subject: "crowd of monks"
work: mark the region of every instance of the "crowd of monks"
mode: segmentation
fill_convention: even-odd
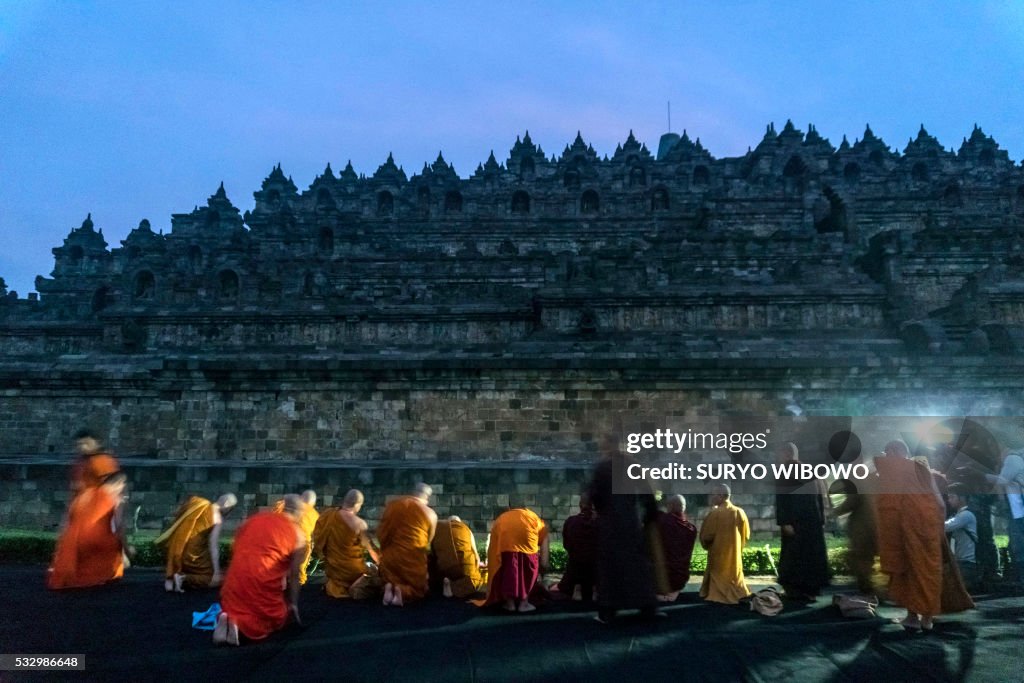
[[[194,495],[183,502],[156,543],[166,552],[164,588],[170,592],[219,587],[221,610],[213,636],[215,643],[234,644],[264,638],[293,621],[300,623],[299,596],[311,561],[325,572],[325,594],[338,599],[379,599],[385,607],[402,607],[425,597],[433,587],[444,595],[511,612],[532,612],[540,600],[593,601],[600,623],[613,621],[621,609],[636,609],[647,618],[661,616],[658,605],[675,601],[689,580],[692,554],[697,541],[708,553],[699,596],[710,603],[737,604],[751,597],[743,572],[743,550],[751,536],[746,513],[732,502],[728,485],[713,485],[707,514],[699,528],[687,517],[685,498],[667,495],[660,507],[650,489],[613,490],[613,473],[625,463],[617,438],[611,434],[601,443],[603,457],[580,500],[579,512],[566,520],[561,531],[567,560],[560,582],[547,587],[538,580],[549,566],[549,527],[536,513],[515,500],[491,522],[485,559],[480,557],[472,528],[456,515],[442,520],[430,506],[432,491],[425,483],[387,502],[374,532],[360,515],[365,496],[350,489],[339,505],[318,513],[314,491],[286,495],[270,509],[251,515],[238,527],[226,572],[219,553],[222,524],[238,503],[230,492],[212,502]],[[849,560],[860,593],[877,593],[873,574],[876,555],[888,580],[887,598],[907,609],[904,628],[930,630],[936,615],[974,606],[961,578],[962,547],[955,556],[947,538],[947,501],[964,513],[967,506],[955,492],[945,500],[928,465],[912,458],[904,442],[892,441],[875,461],[874,486],[843,489],[847,496],[833,514],[849,516]],[[130,555],[121,514],[125,478],[115,458],[104,452],[95,433],[80,432],[75,442],[79,455],[72,472],[72,497],[47,580],[51,589],[95,586],[121,577]],[[828,496],[821,481],[780,482],[775,508],[782,541],[778,567],[779,582],[790,600],[813,601],[830,579],[824,534]],[[796,445],[784,444],[777,454],[782,462],[800,462]]]

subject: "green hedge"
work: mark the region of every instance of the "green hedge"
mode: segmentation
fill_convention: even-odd
[[[0,563],[49,563],[53,556],[57,534],[50,532],[14,531],[0,531]],[[132,562],[135,567],[160,567],[164,565],[164,552],[153,544],[154,535],[138,535],[131,541],[136,551]],[[754,542],[743,551],[743,571],[750,575],[770,575],[775,574],[764,543]],[[833,576],[850,575],[843,539],[828,538],[828,562]],[[561,543],[552,542],[550,548],[550,570],[559,573],[564,571],[568,555]],[[691,565],[691,572],[699,574],[706,570],[707,552],[698,546],[694,549]],[[996,543],[1000,550],[1001,566],[1005,567],[1009,564],[1006,536],[996,536]],[[221,562],[225,567],[230,560],[232,538],[223,538],[220,545]],[[779,548],[776,541],[768,543],[772,558],[777,564],[779,556]],[[484,548],[480,546],[481,557],[485,557]]]

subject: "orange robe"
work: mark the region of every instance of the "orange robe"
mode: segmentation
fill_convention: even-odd
[[[75,495],[89,488],[98,487],[106,476],[118,472],[120,468],[117,460],[108,454],[95,454],[76,461],[72,467],[71,482],[72,490]]]
[[[493,522],[488,549],[488,574],[490,578],[487,598],[483,601],[482,605],[489,605],[501,601],[499,594],[501,561],[502,553],[511,552],[535,555],[539,553],[540,548],[548,533],[545,523],[532,511],[524,508],[518,508],[505,511]]]
[[[298,523],[306,538],[307,544],[306,554],[301,566],[299,577],[300,584],[304,585],[308,578],[306,570],[312,555],[312,548],[313,544],[312,537],[319,515],[314,506],[308,505],[304,505]],[[284,514],[284,500],[279,500],[275,505],[274,512],[280,514]]]
[[[232,556],[221,591],[221,607],[230,619],[238,625],[239,631],[249,639],[258,640],[283,627],[287,623],[288,611],[284,588],[291,564],[291,556],[301,548],[296,524],[288,517],[270,512],[256,513],[242,524],[235,537]]]
[[[472,531],[468,525],[461,521],[442,520],[437,523],[437,529],[433,544],[433,549],[436,559],[437,568],[441,576],[450,579],[453,597],[465,598],[480,590],[484,583],[475,549],[475,541]]]
[[[338,508],[330,508],[321,515],[315,527],[312,538],[316,554],[323,559],[326,577],[325,592],[332,598],[349,598],[348,588],[366,573],[365,552],[359,533],[348,524]]]
[[[120,539],[112,529],[112,523],[119,501],[116,497],[99,487],[88,487],[76,496],[69,507],[67,525],[57,542],[53,563],[47,582],[49,589],[59,589],[96,586],[121,577],[123,573],[123,550]]]
[[[422,598],[428,592],[428,560],[430,545],[431,521],[422,503],[412,497],[403,497],[389,502],[383,512],[377,534],[381,549],[380,556],[380,575],[383,581],[400,589],[404,603]]]
[[[942,556],[944,533],[944,507],[940,502],[929,468],[909,459],[891,456],[875,458],[881,492],[875,498],[878,527],[878,547],[882,572],[890,576],[889,598],[912,612],[932,616],[940,613],[943,578]]]
[[[700,540],[703,547],[708,551],[707,564],[699,595],[707,601],[729,604],[737,604],[740,599],[749,596],[751,592],[745,582],[742,561],[742,551],[750,536],[749,523],[744,511],[728,501],[712,509],[702,524],[700,531]]]
[[[209,501],[197,496],[192,496],[181,505],[171,526],[155,540],[155,545],[166,547],[166,556],[165,578],[171,578],[176,574],[183,574],[185,584],[194,587],[209,587],[214,571],[209,543],[211,533],[215,525],[214,505]]]

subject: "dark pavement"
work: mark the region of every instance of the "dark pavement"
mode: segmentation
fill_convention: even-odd
[[[0,653],[52,654],[85,653],[86,672],[0,673],[0,680],[166,680],[518,681],[573,680],[762,682],[811,681],[1024,681],[1024,597],[984,596],[972,612],[942,617],[931,634],[909,634],[884,619],[858,621],[842,619],[827,596],[811,607],[788,606],[781,615],[769,619],[743,609],[699,603],[692,584],[677,604],[666,607],[667,618],[646,622],[626,616],[612,626],[602,626],[577,603],[552,603],[531,615],[504,615],[437,598],[402,609],[327,598],[315,583],[304,588],[300,607],[305,624],[262,642],[237,648],[212,646],[210,633],[190,629],[191,611],[202,611],[218,599],[215,591],[179,595],[163,593],[159,570],[132,569],[122,582],[97,589],[65,592],[47,591],[42,566],[0,566]],[[882,608],[884,617],[902,614],[897,608]]]

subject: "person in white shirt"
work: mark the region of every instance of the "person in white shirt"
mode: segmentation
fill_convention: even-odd
[[[968,508],[968,502],[965,494],[954,485],[947,495],[947,501],[950,508],[956,511],[954,515],[946,521],[944,525],[945,533],[950,537],[952,549],[965,584],[969,592],[975,592],[978,587],[979,572],[976,562],[977,528],[977,521],[975,515]]]

